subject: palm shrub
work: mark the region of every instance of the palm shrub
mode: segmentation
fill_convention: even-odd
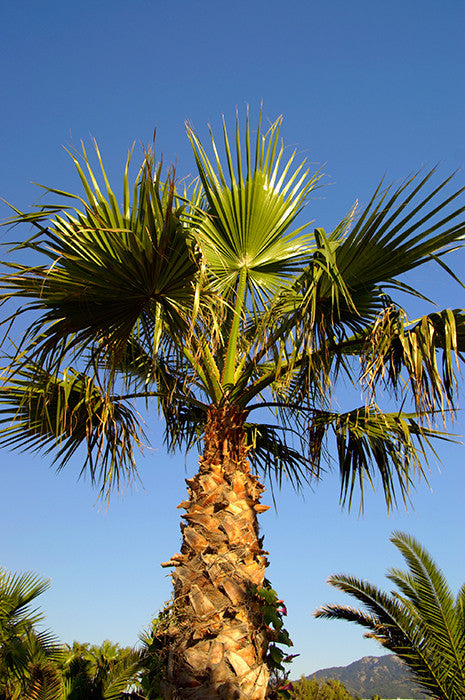
[[[398,588],[387,594],[365,580],[342,574],[331,576],[328,581],[333,586],[357,599],[364,606],[365,611],[339,605],[325,605],[315,612],[316,617],[331,619],[340,619],[358,623],[369,630],[364,636],[374,639],[403,659],[411,671],[415,680],[430,696],[444,700],[463,700],[465,687],[465,583],[454,598],[443,574],[427,552],[415,539],[399,531],[390,538],[402,554],[408,566],[408,572],[392,567],[386,576]]]
[[[50,581],[32,573],[17,574],[0,569],[0,700],[111,700],[121,700],[125,697],[146,697],[132,692],[132,688],[140,687],[139,681],[142,670],[141,652],[129,648],[125,648],[106,640],[99,646],[74,642],[71,647],[59,644],[55,636],[46,630],[40,631],[36,628],[44,619],[44,614],[32,606],[36,598],[49,588]]]
[[[46,630],[38,631],[37,626],[42,622],[44,615],[37,609],[32,607],[37,597],[49,588],[50,581],[31,573],[12,573],[0,568],[0,700],[16,700],[26,697],[32,700],[62,700],[62,681],[57,666],[64,650],[54,636]]]
[[[198,474],[187,481],[188,495],[179,507],[184,508],[181,551],[164,564],[173,568],[174,609],[165,636],[169,652],[163,695],[167,698],[265,697],[268,684],[267,652],[277,635],[264,618],[265,601],[260,595],[267,562],[257,517],[269,507],[260,502],[264,486],[250,465],[280,483],[286,476],[297,486],[321,475],[320,466],[334,435],[343,504],[378,478],[388,507],[408,497],[415,476],[421,476],[432,440],[444,434],[429,421],[453,408],[456,391],[456,364],[465,345],[465,317],[462,310],[430,310],[418,319],[410,319],[395,295],[422,295],[406,283],[403,274],[434,260],[451,273],[443,258],[460,246],[464,234],[462,190],[450,191],[450,177],[430,188],[434,172],[420,173],[395,187],[379,186],[365,208],[354,209],[329,233],[296,220],[321,178],[279,143],[280,118],[262,133],[261,116],[253,139],[247,118],[244,137],[237,118],[233,142],[223,126],[224,158],[212,135],[210,156],[191,126],[186,129],[198,169],[198,181],[184,187],[176,183],[174,169],[163,170],[147,149],[135,181],[130,185],[130,157],[125,166],[121,203],[114,195],[97,150],[102,186],[86,155],[72,156],[84,189],[83,196],[49,188],[60,203],[25,212],[16,209],[10,224],[33,224],[36,234],[15,246],[19,261],[9,261],[0,283],[3,302],[12,302],[4,348],[4,380],[0,391],[1,445],[54,453],[58,466],[64,466],[83,444],[85,455],[83,467],[105,496],[136,474],[134,449],[145,439],[133,400],[154,401],[164,421],[167,449],[198,447],[202,452]],[[340,414],[330,401],[340,377],[364,388],[366,399]],[[384,411],[376,399],[380,389],[403,390],[401,410]],[[412,398],[412,412],[403,409]]]
[[[131,697],[130,693],[131,687],[139,685],[141,653],[130,648],[122,648],[117,644],[106,639],[100,646],[74,642],[72,646],[67,649],[61,668],[64,685],[63,700],[120,700],[124,697]]]

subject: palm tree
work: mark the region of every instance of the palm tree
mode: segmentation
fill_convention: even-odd
[[[68,649],[62,665],[62,673],[64,685],[63,700],[119,700],[123,697],[132,697],[125,692],[137,682],[141,659],[141,654],[130,648],[120,648],[118,644],[106,640],[99,646],[75,642]]]
[[[30,607],[39,595],[49,588],[50,581],[31,573],[17,574],[0,569],[0,700],[20,700],[24,698],[31,700],[119,700],[123,697],[143,697],[124,693],[138,682],[141,668],[142,654],[130,648],[124,648],[105,640],[100,647],[76,643],[68,649],[58,643],[54,635],[45,630],[39,632],[36,627],[43,619],[43,613]]]
[[[33,700],[62,700],[62,682],[56,664],[61,657],[62,649],[53,635],[46,630],[38,631],[35,626],[43,620],[43,614],[30,606],[39,595],[49,588],[50,582],[34,574],[28,573],[19,574],[0,569],[0,700],[14,700],[27,697]]]
[[[169,651],[164,697],[263,699],[268,686],[267,647],[275,634],[264,621],[262,589],[266,562],[256,516],[268,508],[259,502],[264,486],[250,470],[250,462],[280,483],[287,475],[296,486],[318,475],[326,437],[335,434],[343,503],[378,475],[388,508],[395,504],[397,494],[406,500],[415,475],[420,475],[433,437],[443,436],[428,420],[451,409],[456,391],[455,362],[465,342],[465,317],[460,310],[436,311],[412,321],[391,295],[398,292],[419,296],[401,276],[432,259],[448,270],[442,257],[458,247],[465,229],[454,203],[464,190],[449,192],[450,178],[428,190],[433,172],[420,174],[393,188],[379,186],[364,210],[353,209],[331,233],[297,224],[297,218],[320,179],[279,145],[280,118],[263,134],[260,117],[254,146],[247,118],[244,138],[236,118],[235,147],[224,124],[224,162],[212,135],[212,159],[191,127],[186,127],[200,178],[190,186],[176,186],[174,170],[155,165],[152,149],[147,151],[132,188],[129,183],[130,155],[124,172],[122,203],[117,202],[96,148],[104,185],[100,187],[85,152],[73,158],[84,188],[84,197],[49,188],[61,203],[24,213],[16,209],[10,223],[32,223],[37,233],[17,246],[22,262],[10,262],[1,282],[4,300],[15,302],[7,324],[25,318],[20,340],[8,347],[2,392],[2,444],[11,448],[53,451],[59,467],[67,463],[82,443],[88,450],[83,468],[106,495],[135,474],[134,448],[145,439],[133,401],[155,399],[165,421],[168,450],[203,445],[199,471],[187,484],[181,551],[164,565],[173,567],[174,605],[165,638]],[[338,376],[365,386],[367,401],[347,412],[337,414],[330,401]],[[376,388],[384,384],[414,398],[414,412],[384,411],[376,402]],[[27,263],[25,254],[39,256],[38,264]]]
[[[390,539],[403,555],[409,570],[390,569],[386,577],[398,587],[389,594],[366,581],[346,575],[334,575],[329,578],[329,583],[340,590],[353,596],[366,607],[366,611],[357,610],[347,606],[333,605],[323,606],[316,611],[315,616],[330,619],[341,619],[358,623],[369,630],[364,636],[374,639],[403,659],[418,683],[429,695],[444,700],[459,700],[464,697],[465,676],[465,583],[455,599],[443,574],[427,552],[415,539],[404,533],[396,532]]]

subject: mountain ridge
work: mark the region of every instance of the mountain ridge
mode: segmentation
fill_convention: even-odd
[[[426,696],[414,682],[408,668],[400,658],[393,654],[388,654],[381,656],[366,656],[346,666],[336,666],[319,670],[307,676],[307,678],[328,679],[340,680],[351,694],[364,698],[370,698],[377,693],[382,698],[407,698],[411,700],[425,700]]]

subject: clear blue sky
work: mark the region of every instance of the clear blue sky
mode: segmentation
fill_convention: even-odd
[[[210,1],[112,0],[64,2],[16,0],[1,9],[1,128],[0,195],[25,209],[39,196],[31,181],[66,189],[78,188],[71,161],[61,146],[96,137],[113,180],[119,177],[130,144],[149,143],[157,127],[157,147],[167,163],[176,159],[179,176],[194,172],[184,127],[187,118],[204,137],[209,121],[217,132],[223,112],[229,120],[248,103],[254,115],[263,99],[265,116],[272,119],[284,113],[283,137],[318,166],[324,165],[328,185],[311,204],[307,215],[329,231],[357,199],[364,203],[384,173],[390,182],[423,166],[442,162],[443,175],[465,165],[464,4],[458,0],[335,1]],[[171,592],[166,569],[159,568],[180,546],[177,504],[185,497],[184,479],[196,470],[196,456],[166,457],[157,418],[152,417],[153,449],[138,461],[144,488],[113,500],[108,512],[94,505],[96,496],[87,481],[76,481],[80,466],[77,459],[57,476],[45,457],[0,453],[0,565],[15,570],[34,570],[52,579],[52,589],[42,599],[49,626],[65,641],[79,640],[100,643],[105,637],[130,645]],[[463,540],[464,447],[445,446],[441,474],[432,460],[431,489],[421,484],[413,497],[413,508],[386,516],[381,496],[369,497],[364,517],[339,511],[337,478],[331,474],[301,498],[286,487],[277,495],[278,509],[262,516],[262,526],[271,560],[270,579],[289,606],[288,627],[300,657],[294,664],[293,675],[350,662],[364,655],[383,653],[376,644],[362,639],[362,631],[346,624],[312,620],[312,611],[321,604],[342,599],[324,583],[329,574],[344,570],[384,585],[386,567],[401,563],[388,535],[397,528],[419,537],[443,568],[455,591],[465,579]],[[413,279],[445,305],[465,306],[465,292],[429,267]],[[464,278],[465,256],[459,252],[452,261],[455,271]],[[465,434],[464,419],[459,417],[455,429]]]

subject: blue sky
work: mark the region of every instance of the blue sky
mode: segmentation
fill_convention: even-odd
[[[272,120],[284,113],[283,139],[325,172],[327,185],[310,204],[307,215],[329,231],[358,198],[365,203],[384,174],[389,182],[440,161],[443,175],[465,165],[464,4],[456,0],[328,1],[322,4],[302,0],[214,2],[117,1],[27,2],[19,0],[2,8],[0,196],[25,209],[39,197],[32,181],[65,189],[79,189],[71,162],[63,148],[96,137],[112,180],[119,182],[130,145],[150,143],[156,126],[158,151],[166,162],[176,161],[178,176],[195,172],[183,124],[187,118],[204,138],[208,122],[218,134],[222,113],[229,121],[248,104],[255,116],[262,100],[264,116]],[[169,578],[159,564],[180,548],[177,504],[184,499],[184,480],[196,469],[196,455],[166,457],[157,418],[152,415],[153,449],[139,459],[142,487],[113,500],[108,511],[98,506],[88,480],[78,481],[78,459],[57,476],[46,458],[2,452],[0,459],[0,565],[15,570],[34,570],[52,579],[52,588],[42,599],[48,624],[62,639],[101,642],[105,637],[130,645],[170,594]],[[269,576],[289,609],[288,626],[298,654],[292,675],[350,662],[364,655],[383,653],[375,643],[363,640],[361,630],[346,624],[312,620],[312,611],[321,604],[342,599],[324,583],[328,575],[344,570],[384,585],[386,567],[401,563],[389,540],[390,532],[399,528],[416,536],[440,563],[455,591],[465,579],[462,533],[465,523],[463,504],[463,445],[443,446],[441,473],[433,459],[430,487],[420,484],[407,514],[403,509],[387,517],[380,496],[369,497],[364,518],[339,510],[337,478],[332,473],[301,498],[286,487],[277,495],[278,509],[262,516],[262,527],[271,560]],[[415,274],[414,282],[444,305],[465,306],[464,290],[430,267]],[[455,272],[464,277],[465,259],[463,251],[451,259]],[[464,434],[464,420],[459,416],[455,428]],[[2,205],[1,219],[9,215]],[[464,185],[463,172],[456,182]]]

